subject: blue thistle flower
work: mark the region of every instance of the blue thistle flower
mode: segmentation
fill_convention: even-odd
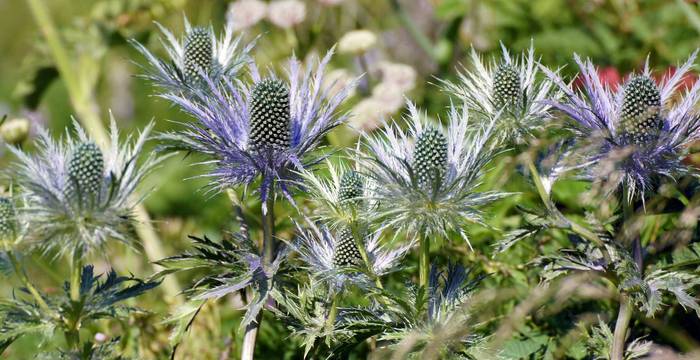
[[[156,23],[164,37],[159,40],[165,48],[169,59],[161,59],[141,44],[134,40],[130,41],[135,48],[145,57],[148,63],[144,77],[150,80],[164,92],[187,93],[195,89],[204,90],[209,86],[203,81],[201,75],[205,75],[216,81],[226,78],[233,78],[244,65],[250,61],[249,52],[254,47],[254,42],[239,48],[241,41],[241,36],[234,37],[234,28],[232,23],[227,23],[222,35],[217,37],[211,27],[192,27],[186,17],[184,23],[185,30],[183,36],[179,39],[167,29]]]
[[[558,75],[544,69],[547,74],[566,95],[561,101],[548,101],[555,108],[560,110],[572,120],[572,129],[579,144],[578,155],[582,156],[581,164],[588,164],[586,175],[591,180],[608,183],[608,192],[614,191],[623,186],[629,190],[629,201],[639,198],[644,201],[644,193],[662,178],[672,178],[690,171],[682,161],[687,154],[687,146],[700,138],[700,115],[695,108],[700,98],[700,81],[683,93],[679,101],[672,100],[677,93],[680,82],[693,65],[697,54],[696,50],[674,74],[658,83],[652,79],[648,62],[641,74],[633,75],[615,91],[603,85],[598,77],[595,67],[590,60],[584,61],[575,55],[583,83],[582,91],[577,91],[567,84]]]
[[[476,131],[469,131],[470,126],[468,111],[466,105],[459,110],[452,105],[448,114],[448,126],[445,132],[434,125],[427,124],[414,105],[410,104],[409,128],[407,132],[396,126],[390,126],[383,130],[380,135],[366,138],[367,146],[358,156],[362,165],[363,172],[374,184],[370,197],[378,206],[370,213],[382,221],[382,227],[405,230],[425,236],[433,234],[445,236],[451,231],[457,231],[468,242],[464,228],[471,222],[484,224],[480,207],[508,195],[493,191],[477,192],[483,168],[494,157],[494,152],[486,146],[493,128],[493,122],[482,123],[482,127]]]
[[[135,159],[141,153],[152,124],[148,125],[133,143],[129,136],[124,144],[119,145],[119,133],[112,119],[110,139],[112,146],[107,149],[101,149],[90,139],[79,125],[75,124],[75,136],[66,135],[65,139],[55,142],[48,132],[42,132],[38,140],[36,153],[29,153],[17,148],[10,148],[18,159],[13,168],[16,181],[21,188],[24,204],[21,210],[26,215],[27,229],[26,238],[46,252],[55,252],[57,256],[66,253],[77,252],[81,254],[87,254],[104,246],[107,241],[114,240],[129,243],[132,238],[132,209],[142,199],[135,196],[135,190],[144,177],[162,158],[150,154],[140,166]]]
[[[218,83],[208,78],[209,89],[195,92],[191,96],[182,94],[167,94],[163,96],[194,117],[196,121],[182,123],[186,130],[166,134],[162,137],[166,142],[165,149],[182,149],[206,155],[214,168],[207,176],[212,178],[211,190],[221,190],[261,179],[260,196],[264,200],[273,189],[273,185],[289,197],[289,182],[297,178],[301,170],[317,163],[323,159],[323,155],[311,155],[319,142],[329,131],[343,122],[347,115],[337,113],[337,108],[347,96],[348,89],[330,97],[322,89],[324,70],[332,54],[331,50],[315,67],[310,64],[304,72],[299,61],[294,58],[289,62],[287,82],[273,76],[263,79],[255,65],[250,66],[251,81],[235,80]]]
[[[465,68],[458,74],[459,82],[442,81],[445,90],[459,99],[474,113],[494,121],[493,139],[496,143],[515,144],[525,143],[546,127],[547,121],[551,116],[551,105],[543,100],[559,98],[560,94],[550,81],[539,79],[537,63],[532,45],[518,57],[511,55],[502,43],[502,59],[495,59],[486,63],[473,48],[471,52],[471,68]]]

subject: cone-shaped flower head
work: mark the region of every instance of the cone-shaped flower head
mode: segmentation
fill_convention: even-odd
[[[516,68],[512,65],[507,63],[501,63],[493,74],[493,97],[495,105],[499,107],[513,106],[522,100],[522,96],[520,75]]]
[[[443,81],[445,91],[460,100],[469,110],[494,122],[494,133],[492,139],[496,145],[526,144],[547,126],[547,121],[551,116],[551,105],[544,100],[560,98],[560,94],[549,79],[541,79],[533,46],[518,56],[512,56],[502,44],[502,57],[487,62],[472,48],[470,66],[459,73],[459,81],[455,83]]]
[[[200,27],[194,27],[187,32],[184,44],[184,64],[185,76],[189,79],[198,79],[201,73],[208,73],[212,67],[213,61],[213,36],[210,28]]]
[[[338,233],[336,237],[335,251],[333,261],[334,265],[338,267],[349,266],[359,266],[362,262],[362,258],[350,228],[348,227],[343,227]]]
[[[439,188],[442,184],[447,168],[447,157],[448,149],[447,140],[440,130],[430,126],[424,129],[418,136],[416,140],[413,156],[413,170],[416,175],[419,187],[426,189],[430,189],[435,186]]]
[[[77,201],[84,207],[94,203],[99,197],[102,186],[104,171],[104,160],[102,152],[98,146],[93,142],[86,142],[78,145],[72,153],[68,163],[68,173],[69,183],[66,192],[68,197]]]
[[[364,195],[365,180],[363,176],[354,170],[347,170],[342,175],[338,189],[338,200],[341,205],[345,205],[357,207],[361,202]]]
[[[254,42],[240,48],[241,36],[234,37],[234,26],[233,22],[228,22],[223,33],[217,36],[211,27],[193,27],[186,18],[183,35],[179,38],[161,25],[157,24],[163,36],[160,40],[168,55],[168,59],[161,59],[141,44],[132,39],[131,42],[146,59],[148,65],[143,67],[147,70],[144,77],[150,80],[165,93],[190,93],[194,90],[208,90],[208,84],[200,78],[203,73],[216,82],[225,79],[233,79],[245,63],[249,61],[249,54]]]
[[[13,203],[11,199],[6,197],[0,197],[0,244],[7,242],[15,241],[14,237],[16,236],[17,226],[17,222],[15,208]]]
[[[113,120],[109,147],[102,149],[76,124],[76,136],[68,135],[58,143],[46,132],[40,133],[35,152],[28,153],[16,148],[11,148],[18,160],[14,167],[15,175],[24,199],[22,210],[25,214],[27,231],[24,236],[36,246],[59,255],[66,253],[87,254],[104,246],[107,241],[114,240],[129,243],[132,238],[132,210],[141,198],[135,195],[136,188],[148,171],[161,160],[153,154],[148,155],[144,161],[138,163],[136,157],[141,154],[143,145],[152,126],[148,126],[132,145],[130,136],[120,145],[118,132]]]
[[[603,190],[610,194],[624,185],[630,193],[629,200],[637,198],[644,200],[643,194],[663,177],[672,179],[689,171],[683,160],[687,154],[687,145],[700,139],[700,113],[696,110],[700,97],[700,81],[696,83],[681,96],[677,96],[681,82],[695,62],[697,50],[689,58],[672,76],[666,76],[659,82],[653,80],[648,62],[641,74],[631,76],[623,85],[615,90],[603,85],[592,62],[575,57],[582,81],[581,92],[575,89],[556,74],[545,69],[546,73],[565,95],[564,100],[548,101],[551,105],[560,110],[572,120],[571,126],[578,144],[579,166],[585,167],[589,178],[604,185]]]
[[[483,169],[490,161],[494,154],[487,144],[493,128],[493,122],[482,122],[482,127],[470,131],[469,114],[466,106],[459,108],[451,106],[448,115],[448,127],[444,130],[431,123],[413,105],[409,104],[410,115],[408,119],[409,127],[407,131],[397,126],[388,126],[379,135],[366,137],[366,146],[358,155],[362,173],[369,177],[373,186],[368,198],[376,205],[368,215],[381,222],[383,228],[405,230],[412,234],[445,236],[452,231],[458,232],[467,240],[465,229],[469,223],[484,223],[480,207],[507,195],[502,193],[477,191]]]
[[[625,86],[623,92],[623,100],[619,122],[620,133],[629,144],[643,145],[656,140],[663,126],[663,122],[660,116],[661,106],[660,95],[659,90],[655,82],[647,76],[642,75],[632,78]]]
[[[286,86],[282,81],[274,79],[264,79],[253,86],[252,95],[250,126],[250,145],[255,149],[267,149],[271,148],[282,150],[289,148],[290,142],[290,113],[289,92]]]
[[[322,90],[325,67],[332,55],[332,51],[316,64],[310,62],[305,67],[293,57],[289,63],[286,80],[271,74],[264,78],[252,62],[249,69],[250,79],[218,82],[207,78],[208,89],[185,94],[167,94],[162,96],[196,119],[182,123],[184,130],[163,135],[165,149],[184,150],[202,154],[208,157],[206,163],[215,167],[208,175],[214,179],[211,183],[211,190],[217,191],[261,180],[260,193],[262,199],[266,199],[271,190],[281,190],[284,195],[289,195],[289,186],[298,180],[300,171],[321,161],[324,155],[314,151],[321,140],[330,130],[345,121],[346,115],[338,112],[337,108],[347,96],[352,84],[343,90],[331,96]]]

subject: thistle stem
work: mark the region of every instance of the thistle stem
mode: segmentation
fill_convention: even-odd
[[[337,316],[337,298],[338,298],[337,294],[334,294],[333,297],[328,314],[328,315],[325,326],[325,330],[328,335],[327,336],[327,340],[329,339],[331,331],[332,332],[334,328],[334,326],[335,320]]]
[[[270,193],[263,208],[263,217],[262,221],[263,229],[263,244],[262,248],[263,266],[266,267],[274,261],[274,255],[276,248],[274,236],[274,194]],[[261,310],[255,321],[246,326],[242,347],[241,354],[241,360],[252,360],[254,357],[254,353],[257,336],[263,317],[263,310]],[[274,184],[270,184],[270,188],[274,189]]]
[[[428,284],[430,263],[429,262],[429,255],[430,247],[429,240],[427,236],[424,235],[420,237],[419,242],[419,285],[424,288],[427,288]]]
[[[50,312],[50,309],[47,304],[43,298],[37,290],[31,283],[27,277],[17,258],[9,248],[5,250],[14,270],[23,286],[28,290],[35,300],[40,307],[46,312]]]
[[[611,360],[624,360],[625,343],[633,310],[631,300],[627,294],[622,293],[620,297],[620,306],[615,328],[612,347]],[[634,210],[632,207],[632,202],[631,195],[628,188],[624,186],[622,204],[623,210],[623,233],[625,237],[632,237],[632,242],[631,249],[634,259],[639,271],[642,272],[642,266],[641,245],[640,238],[630,230],[628,222],[634,217]]]
[[[397,14],[402,25],[409,33],[420,47],[429,57],[433,61],[437,62],[437,59],[431,41],[415,24],[415,23],[400,3],[399,0],[389,0],[393,9]]]

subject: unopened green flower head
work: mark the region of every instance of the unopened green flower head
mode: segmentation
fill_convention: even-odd
[[[336,237],[335,253],[334,254],[333,261],[334,265],[339,267],[346,266],[355,266],[361,263],[362,259],[361,255],[353,236],[352,232],[348,227],[344,227],[339,232]]]
[[[72,154],[68,164],[69,185],[67,190],[69,198],[78,200],[84,206],[95,202],[99,197],[102,186],[104,170],[104,160],[103,155],[99,147],[94,142],[85,142],[77,146]]]
[[[275,79],[264,79],[256,84],[252,90],[252,97],[250,127],[250,143],[253,148],[261,149],[270,148],[278,150],[289,148],[290,142],[290,99],[289,92],[286,86],[282,81]]]
[[[520,75],[515,67],[506,63],[502,63],[496,70],[493,77],[493,98],[496,106],[499,107],[509,106],[517,104],[520,100],[522,93]]]
[[[639,145],[643,145],[656,139],[663,125],[663,121],[660,116],[661,106],[659,89],[654,81],[647,76],[637,76],[628,82],[624,90],[623,97],[623,101],[619,125],[621,134],[628,143]]]
[[[441,186],[447,169],[447,160],[448,146],[446,137],[442,132],[433,127],[426,127],[419,135],[416,141],[413,156],[413,162],[412,166],[418,181],[418,185],[423,189],[431,189],[436,185]]]
[[[194,27],[187,33],[184,46],[184,67],[186,79],[199,79],[201,71],[208,72],[212,66],[213,60],[212,33],[208,28],[202,27]]]
[[[14,206],[10,198],[4,197],[0,197],[0,242],[13,241],[16,233],[16,215]]]
[[[364,186],[365,180],[362,175],[352,170],[348,170],[343,175],[340,181],[338,192],[338,199],[341,205],[345,205],[356,206],[360,205],[364,192]]]

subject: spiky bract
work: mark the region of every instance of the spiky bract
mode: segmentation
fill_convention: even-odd
[[[207,175],[212,178],[211,189],[216,191],[251,183],[261,177],[260,196],[265,200],[273,187],[288,195],[291,182],[297,179],[300,170],[316,164],[323,159],[324,155],[313,151],[328,132],[346,120],[346,115],[337,113],[337,108],[347,96],[349,87],[330,97],[322,91],[325,68],[332,55],[331,50],[315,67],[310,62],[304,71],[300,62],[292,57],[287,71],[288,82],[270,75],[264,81],[254,63],[250,66],[251,81],[225,81],[221,84],[208,78],[208,90],[196,91],[191,95],[179,94],[165,94],[166,98],[194,117],[196,121],[183,122],[184,130],[167,134],[162,137],[166,141],[165,148],[186,150],[206,155],[211,161],[206,161],[215,168]]]
[[[46,132],[41,133],[37,142],[37,152],[30,154],[18,148],[11,148],[18,159],[13,168],[17,182],[23,189],[24,204],[22,210],[27,216],[27,233],[25,237],[34,245],[57,256],[66,253],[88,254],[104,246],[107,241],[114,240],[129,243],[132,238],[132,209],[142,199],[134,194],[145,175],[162,159],[152,154],[139,164],[135,159],[141,152],[152,125],[148,125],[133,143],[130,136],[120,146],[119,133],[112,119],[110,139],[111,145],[105,149],[101,149],[90,139],[79,125],[75,124],[75,136],[66,135],[63,140],[56,141]]]
[[[581,73],[582,91],[578,91],[564,81],[555,73],[545,70],[549,76],[566,95],[564,100],[548,102],[573,120],[571,128],[580,145],[577,154],[583,157],[579,164],[587,168],[586,174],[590,179],[603,184],[608,194],[614,192],[624,186],[629,192],[628,200],[644,199],[643,194],[663,178],[672,179],[689,171],[688,167],[682,161],[687,153],[687,145],[700,139],[700,113],[695,109],[700,97],[700,81],[696,83],[675,101],[670,100],[677,94],[680,83],[694,64],[697,54],[697,50],[670,76],[657,83],[652,78],[648,62],[641,74],[634,75],[615,91],[603,85],[592,62],[575,57]]]
[[[525,144],[536,137],[538,133],[545,129],[551,116],[551,105],[543,100],[559,98],[560,94],[550,81],[539,79],[537,62],[532,46],[518,57],[511,56],[502,43],[502,57],[486,63],[472,47],[470,66],[458,74],[459,82],[442,81],[446,91],[457,98],[476,115],[484,117],[494,122],[493,140],[495,145]]]

